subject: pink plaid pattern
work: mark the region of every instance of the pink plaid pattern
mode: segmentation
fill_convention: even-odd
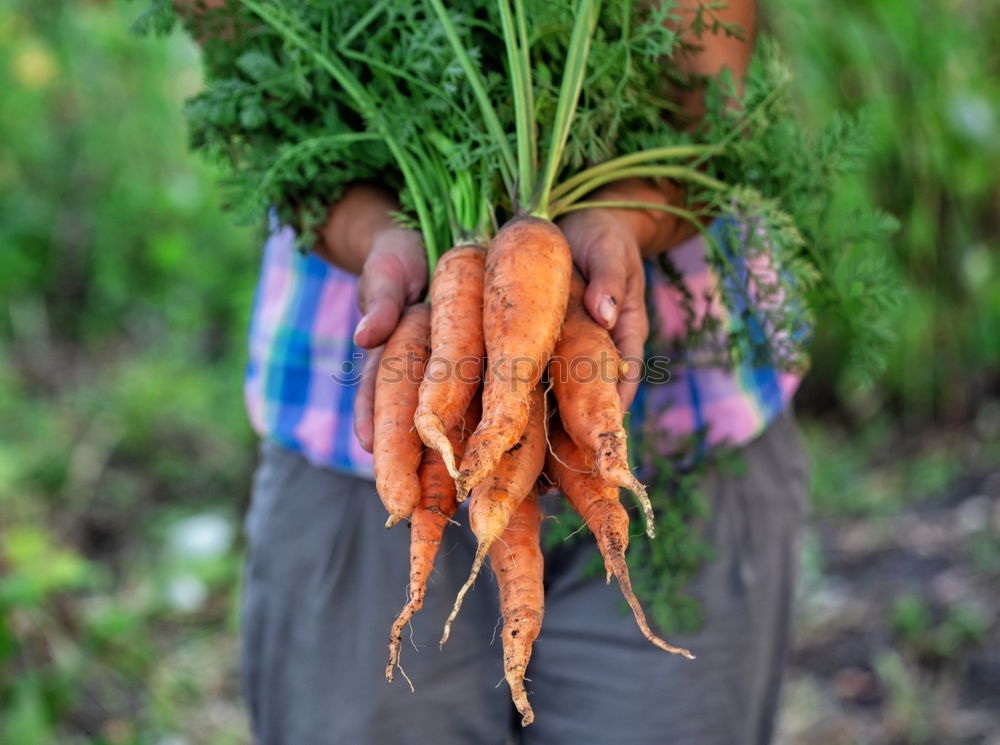
[[[717,446],[740,446],[757,436],[790,403],[802,376],[773,364],[752,363],[748,352],[734,362],[720,337],[732,333],[737,315],[728,303],[739,293],[727,292],[725,285],[707,258],[706,237],[698,235],[663,256],[683,282],[683,292],[658,265],[647,265],[647,302],[653,327],[646,354],[669,357],[669,382],[643,385],[633,411],[632,429],[637,435],[654,438],[656,451],[662,455],[680,455],[680,448],[691,448],[693,435],[700,455]],[[745,260],[731,257],[755,309],[775,313],[787,300],[782,293],[764,292],[775,285],[776,271],[767,252],[760,252]],[[759,329],[746,329],[747,336],[759,332],[777,360],[787,355],[792,345],[802,345],[806,336],[804,328],[794,340],[762,323]],[[712,225],[708,233],[724,247],[726,229],[747,230],[735,223],[719,220]],[[717,330],[695,344],[691,344],[691,330],[704,330],[714,323]]]

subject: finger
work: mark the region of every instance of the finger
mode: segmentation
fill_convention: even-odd
[[[397,325],[406,301],[406,280],[401,262],[391,254],[372,255],[366,263],[358,285],[359,306],[364,314],[355,331],[354,338],[356,344],[369,349],[384,344]]]
[[[581,267],[587,277],[588,283],[584,297],[584,304],[590,314],[595,320],[606,328],[613,329],[619,321],[626,292],[627,264],[624,247],[617,238],[605,242],[599,251],[588,252],[588,267]]]
[[[619,380],[617,388],[622,405],[623,412],[627,411],[633,401],[642,378],[644,367],[644,347],[649,331],[648,319],[644,306],[637,306],[632,302],[619,315],[617,325],[611,334],[621,357],[623,364],[619,371]]]
[[[356,436],[362,448],[369,453],[373,451],[373,427],[375,382],[377,375],[378,366],[382,353],[382,348],[378,348],[369,352],[358,388],[355,395],[354,404],[354,428]]]
[[[394,329],[405,306],[418,301],[423,295],[427,282],[427,262],[419,232],[406,229],[392,229],[379,234],[365,263],[358,285],[358,303],[364,315],[355,331],[355,341],[359,346],[370,348],[383,344]]]
[[[417,303],[425,293],[428,281],[428,266],[427,257],[419,230],[397,228],[380,233],[376,238],[372,251],[374,256],[380,261],[394,260],[394,268],[402,279],[406,304]]]
[[[355,331],[354,340],[357,345],[366,349],[372,349],[385,343],[397,325],[403,309],[402,301],[395,298],[383,298],[372,306],[370,311],[361,319]]]
[[[631,337],[617,343],[621,348],[622,365],[619,371],[619,379],[617,385],[617,390],[621,403],[623,412],[627,412],[636,394],[642,377],[643,365],[642,345],[633,343]]]

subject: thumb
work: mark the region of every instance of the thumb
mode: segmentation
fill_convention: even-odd
[[[600,251],[591,251],[588,255],[588,267],[581,267],[587,277],[588,282],[584,297],[584,304],[591,316],[600,324],[608,329],[612,329],[617,322],[626,290],[626,268],[624,258],[624,248],[620,246],[612,246],[605,243]]]
[[[354,340],[358,346],[369,349],[376,347],[384,343],[397,325],[406,301],[406,279],[403,275],[403,266],[390,254],[379,257],[373,256],[365,265],[358,283],[358,300],[363,316],[355,331]]]

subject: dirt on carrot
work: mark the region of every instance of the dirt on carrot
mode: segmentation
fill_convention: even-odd
[[[449,250],[438,262],[430,290],[431,312],[431,353],[419,391],[419,401],[414,420],[417,432],[427,446],[440,452],[451,478],[458,479],[455,454],[446,434],[458,423],[479,387],[485,351],[482,320],[485,249],[477,245],[462,245]]]
[[[376,489],[389,514],[387,528],[410,516],[420,500],[421,488],[418,473],[423,445],[413,426],[413,417],[418,404],[418,392],[429,350],[430,310],[426,304],[417,304],[406,309],[397,327],[383,348],[382,357],[376,373],[373,426],[373,454]]]
[[[385,672],[387,681],[392,682],[394,668],[398,665],[403,630],[414,614],[422,608],[428,579],[433,568],[445,528],[457,511],[456,488],[439,452],[429,449],[424,452],[419,474],[421,487],[421,500],[411,516],[409,598],[390,630],[389,657]],[[460,458],[465,441],[478,422],[480,414],[480,403],[478,397],[473,397],[464,416],[449,432],[450,445]]]
[[[551,449],[546,460],[545,472],[551,482],[558,488],[594,535],[605,564],[608,579],[615,577],[642,633],[651,643],[667,652],[695,659],[689,650],[668,644],[651,630],[642,608],[633,592],[625,556],[629,538],[628,533],[629,520],[627,513],[620,503],[618,487],[605,481],[594,471],[592,461],[588,454],[576,445],[558,423],[550,424],[549,440]]]
[[[572,260],[567,242],[559,229],[549,221],[533,217],[520,217],[509,222],[495,235],[487,253],[484,285],[483,326],[488,365],[483,396],[483,419],[468,443],[461,465],[458,483],[460,499],[493,472],[503,454],[517,443],[528,422],[530,398],[552,354],[566,311],[572,267]]]
[[[489,552],[490,563],[498,581],[503,628],[501,637],[504,657],[504,670],[514,704],[522,716],[522,727],[533,723],[534,716],[525,688],[525,675],[534,642],[539,635],[544,610],[543,557],[540,546],[540,530],[542,515],[536,494],[532,493],[521,502],[499,540],[495,542]]]
[[[627,434],[623,424],[623,413],[616,387],[622,362],[608,331],[594,320],[583,305],[585,285],[582,277],[574,271],[565,319],[549,370],[549,377],[564,428],[575,443],[590,454],[599,475],[609,483],[628,489],[639,499],[645,513],[647,534],[653,539],[655,532],[652,507],[645,488],[632,473],[628,464]]]
[[[469,508],[470,526],[478,542],[477,551],[469,577],[458,593],[452,612],[446,622],[441,644],[446,642],[450,634],[451,626],[460,609],[463,599],[478,575],[490,547],[506,528],[518,506],[532,490],[544,464],[546,448],[545,396],[537,387],[529,396],[529,422],[516,445],[503,454],[495,471],[474,489]]]

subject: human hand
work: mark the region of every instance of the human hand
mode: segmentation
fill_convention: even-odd
[[[358,284],[358,300],[363,316],[354,333],[354,342],[370,351],[355,399],[354,423],[356,435],[363,449],[371,453],[373,444],[374,383],[383,345],[395,329],[404,308],[421,300],[427,285],[427,262],[419,231],[393,227],[376,233],[363,265]]]
[[[642,373],[643,348],[649,332],[649,323],[645,303],[645,278],[639,241],[629,223],[615,210],[596,208],[571,213],[560,221],[560,226],[569,244],[575,263],[588,282],[583,302],[591,316],[609,331],[622,359],[626,362],[617,387],[623,410],[627,411],[635,396]]]

